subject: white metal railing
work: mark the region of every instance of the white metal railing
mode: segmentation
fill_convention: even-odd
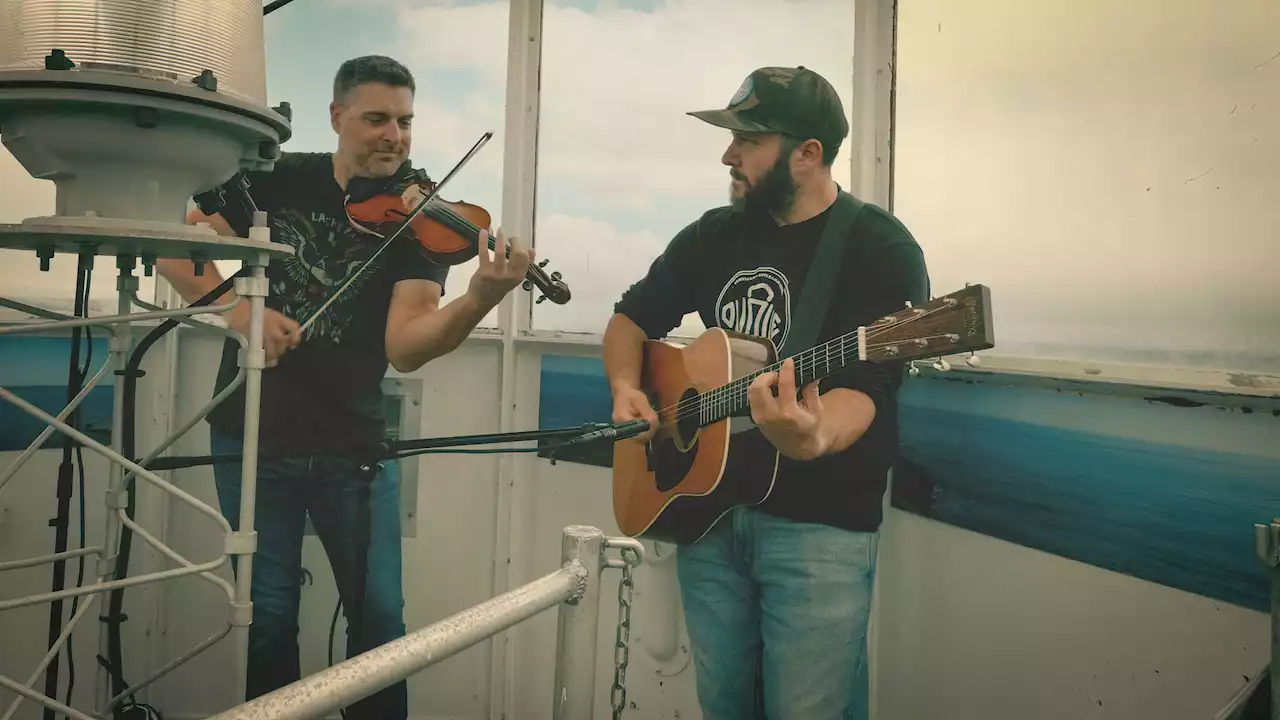
[[[209,638],[165,664],[147,678],[112,696],[107,670],[99,666],[95,696],[96,716],[107,717],[115,706],[231,634],[234,645],[237,697],[243,697],[248,631],[252,609],[250,601],[251,560],[255,547],[253,513],[256,483],[258,394],[263,366],[262,331],[267,289],[265,271],[270,254],[285,246],[270,247],[265,215],[258,213],[250,239],[190,244],[218,257],[241,260],[250,268],[249,277],[235,278],[236,301],[226,304],[164,309],[138,301],[138,278],[134,275],[137,257],[117,254],[117,313],[109,316],[71,317],[1,298],[0,305],[21,310],[44,320],[1,325],[0,336],[44,332],[75,327],[106,326],[110,332],[110,357],[69,404],[54,416],[1,386],[0,397],[49,426],[0,475],[0,492],[55,431],[60,431],[85,448],[106,458],[110,464],[105,535],[102,545],[0,563],[0,572],[87,556],[96,559],[96,567],[86,584],[57,591],[0,600],[0,611],[88,595],[24,683],[0,675],[0,686],[17,694],[0,719],[12,719],[24,700],[31,700],[75,719],[90,718],[33,688],[104,592],[196,574],[220,589],[230,608],[226,624]],[[65,422],[72,412],[104,378],[108,370],[124,371],[133,345],[132,323],[170,319],[237,339],[242,349],[239,373],[228,386],[138,462],[123,453],[124,382],[116,381],[111,446],[98,442]],[[145,468],[242,384],[246,389],[245,444],[242,459],[242,489],[239,532],[234,532],[221,512]],[[223,546],[213,558],[197,563],[175,552],[127,515],[127,484],[139,478],[196,509],[219,527],[224,536]],[[130,531],[177,567],[115,579],[122,529]],[[195,315],[224,313],[245,301],[250,307],[249,337],[194,319]],[[213,573],[234,555],[241,555],[235,586]],[[105,657],[108,636],[104,631],[99,641]],[[147,312],[134,312],[133,307],[142,306]],[[171,252],[160,256],[181,256]]]
[[[629,584],[630,570],[644,561],[644,547],[632,538],[606,538],[599,528],[574,525],[563,529],[562,564],[558,570],[520,587],[219,714],[208,720],[300,720],[325,716],[442,661],[552,607],[559,606],[552,712],[553,720],[590,720],[594,709],[600,587],[604,568],[623,568],[623,582]],[[605,558],[606,548],[622,548],[622,560]],[[626,698],[615,693],[612,699],[616,718]],[[625,659],[626,644],[621,638],[626,617],[620,617],[619,643]]]

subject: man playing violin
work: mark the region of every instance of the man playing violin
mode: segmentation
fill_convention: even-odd
[[[697,541],[677,549],[677,573],[696,669],[697,691],[705,720],[790,719],[834,720],[867,716],[865,645],[887,473],[897,454],[897,389],[902,372],[897,364],[857,362],[798,393],[790,359],[776,372],[761,373],[748,390],[751,419],[781,455],[771,494],[762,504],[730,510]],[[617,422],[646,418],[652,428],[636,440],[651,438],[658,419],[640,385],[643,341],[664,337],[687,313],[698,312],[705,325],[768,338],[779,347],[797,323],[796,300],[802,297],[814,254],[838,202],[847,203],[849,224],[831,237],[845,244],[817,342],[846,334],[883,316],[927,301],[929,283],[921,247],[890,213],[850,197],[832,179],[831,167],[849,127],[838,95],[823,77],[802,68],[760,68],[749,75],[726,108],[688,114],[733,133],[721,162],[729,167],[731,204],[708,211],[676,235],[643,277],[623,294],[605,331],[603,352]]]
[[[338,141],[335,152],[285,152],[270,172],[246,172],[253,202],[268,215],[273,241],[291,245],[296,253],[271,263],[264,332],[267,371],[262,375],[254,569],[246,700],[299,679],[298,624],[303,533],[308,514],[328,555],[345,611],[357,586],[353,576],[359,463],[373,454],[384,433],[382,381],[388,366],[407,373],[457,348],[482,319],[525,277],[534,253],[500,231],[491,257],[487,235],[479,238],[479,266],[463,295],[440,307],[448,266],[427,262],[411,239],[393,241],[303,333],[300,328],[383,242],[354,230],[345,210],[346,191],[352,178],[388,178],[406,166],[411,146],[415,82],[410,72],[393,58],[366,55],[344,62],[336,73],[329,116]],[[372,483],[362,644],[349,643],[348,657],[404,635],[398,478],[393,463],[381,465]],[[243,385],[209,415],[211,454],[240,453],[243,434]],[[188,303],[200,298],[224,280],[210,265],[197,277],[190,261],[170,260],[159,263],[160,272]],[[347,718],[404,719],[407,714],[407,687],[402,681],[352,706]],[[238,527],[241,471],[238,461],[213,466],[221,510],[233,527]],[[187,222],[207,222],[221,234],[247,236],[250,217],[229,207],[210,216],[193,209]],[[233,380],[238,370],[238,342],[226,342],[214,393]],[[249,308],[245,302],[226,316],[231,329],[248,336]],[[218,303],[235,299],[230,291]]]

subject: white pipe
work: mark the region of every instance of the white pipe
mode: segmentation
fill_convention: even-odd
[[[535,581],[257,698],[213,717],[208,720],[304,720],[323,717],[463,651],[502,631],[582,593],[586,571],[581,564],[571,564]],[[593,678],[580,678],[585,682],[592,682]]]
[[[129,313],[127,304],[117,315],[46,322],[33,322],[21,323],[0,327],[0,334],[15,334],[27,332],[39,332],[48,330],[90,326],[127,324],[144,320],[179,318],[200,314],[225,312],[236,307],[243,300],[239,297],[227,305],[187,307],[164,311],[137,313]],[[125,298],[129,303],[129,297],[126,293]]]

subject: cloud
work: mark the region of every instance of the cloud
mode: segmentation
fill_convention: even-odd
[[[667,243],[668,239],[647,231],[623,231],[607,221],[552,212],[538,222],[542,233],[556,238],[585,239],[573,252],[554,256],[545,271],[560,271],[573,296],[568,304],[561,306],[548,302],[535,305],[533,321],[536,328],[576,331],[602,330],[613,312],[613,304],[624,290],[642,276],[656,255]],[[696,315],[689,315],[676,334],[693,335],[705,328]]]
[[[847,0],[753,0],[747,13],[739,0],[676,0],[648,13],[604,3],[595,13],[547,2],[543,22],[536,232],[539,255],[563,271],[575,297],[567,306],[538,305],[533,324],[539,329],[602,331],[617,295],[639,276],[678,230],[707,209],[725,203],[729,176],[720,159],[730,135],[686,115],[689,110],[723,107],[752,69],[766,65],[806,65],[825,75],[841,96],[847,116],[852,111],[851,90],[853,4]],[[428,79],[419,95],[415,137],[430,137],[432,143],[461,144],[464,129],[501,114],[505,98],[508,3],[483,2],[466,6],[401,6],[402,55],[415,71],[450,79],[448,85]],[[462,103],[445,100],[459,77],[474,84]],[[834,173],[842,185],[850,182],[847,144],[838,158]]]

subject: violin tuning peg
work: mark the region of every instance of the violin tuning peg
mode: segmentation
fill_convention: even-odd
[[[538,262],[538,267],[545,267],[548,263],[549,265],[549,259],[542,259],[542,260]]]
[[[559,271],[554,271],[550,276],[553,281],[558,281],[563,277]]]
[[[981,366],[981,359],[976,352],[970,352],[968,356],[966,356],[965,360],[966,364],[972,367],[977,367]]]
[[[536,299],[535,304],[540,304],[546,300],[547,299],[545,295],[540,296]]]
[[[525,291],[529,291],[533,289],[533,285],[531,281],[525,279],[522,283],[522,287]]]

